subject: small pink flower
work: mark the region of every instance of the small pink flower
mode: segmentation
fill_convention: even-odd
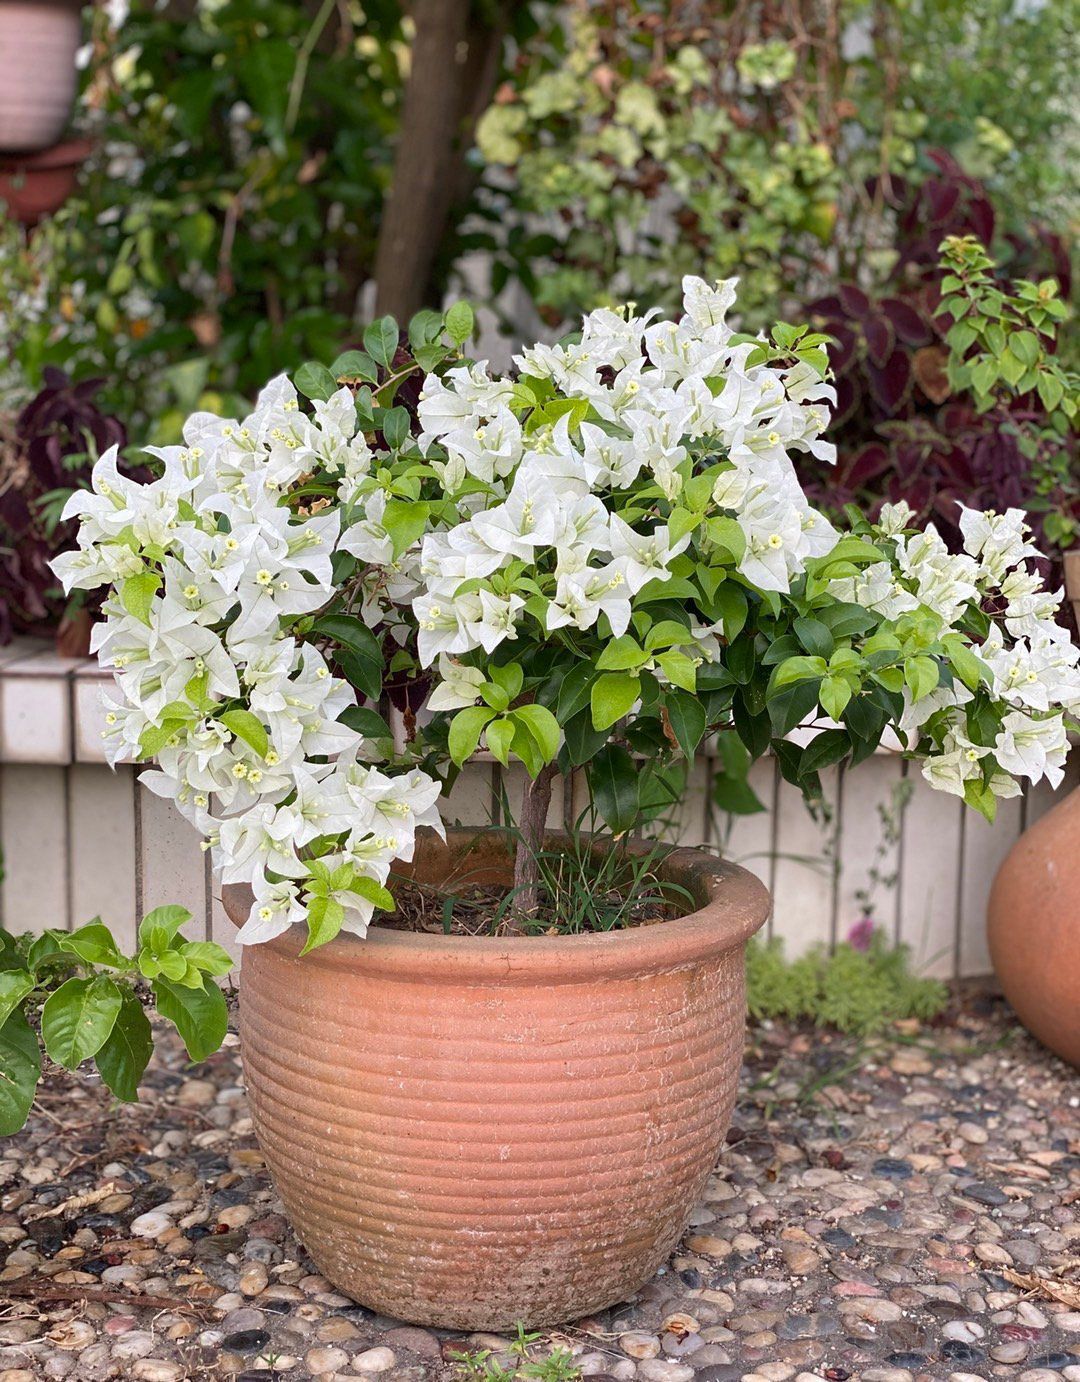
[[[875,928],[875,921],[869,917],[863,917],[850,928],[847,937],[847,941],[855,950],[864,951],[869,949]]]

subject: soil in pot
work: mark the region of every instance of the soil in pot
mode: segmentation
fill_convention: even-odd
[[[727,1126],[741,1063],[744,1014],[743,948],[769,912],[767,891],[753,875],[697,851],[677,850],[662,864],[662,878],[692,896],[695,911],[653,924],[579,935],[462,936],[374,927],[366,940],[343,937],[303,957],[300,927],[268,943],[245,947],[241,985],[241,1040],[256,1131],[294,1228],[324,1275],[357,1300],[385,1314],[428,1325],[476,1329],[550,1324],[580,1317],[631,1295],[670,1254],[715,1161]],[[444,882],[468,855],[472,887],[509,887],[512,867],[505,837],[497,832],[450,831],[446,845],[433,836],[421,841],[411,872],[423,888]],[[246,920],[251,893],[226,887],[224,902],[234,921]]]

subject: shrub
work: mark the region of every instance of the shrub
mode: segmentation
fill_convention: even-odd
[[[777,326],[770,341],[736,335],[725,322],[736,289],[689,278],[677,323],[602,309],[585,319],[579,339],[523,351],[517,376],[500,378],[461,357],[474,322],[466,305],[414,318],[405,343],[390,319],[367,329],[364,350],[300,369],[295,384],[275,380],[243,423],[196,414],[149,486],[124,480],[107,454],[64,512],[81,517],[80,549],[55,561],[67,589],[111,586],[98,654],[118,675],[106,739],[110,759],[159,760],[142,781],[175,802],[207,837],[222,878],[256,890],[244,940],[264,940],[301,921],[314,947],[345,929],[363,933],[375,911],[394,906],[385,886],[394,859],[411,857],[417,827],[437,824],[440,789],[479,749],[524,764],[530,779],[518,818],[518,925],[536,905],[537,851],[555,770],[584,769],[599,817],[621,835],[670,802],[674,768],[693,760],[707,734],[733,732],[753,759],[771,746],[785,775],[813,794],[821,767],[866,758],[893,724],[930,782],[993,817],[997,799],[1020,791],[1014,775],[1059,781],[1067,748],[1064,715],[1080,706],[1080,652],[1053,621],[1057,602],[1026,569],[1035,555],[1021,514],[962,513],[963,553],[950,555],[934,527],[914,533],[902,504],[842,535],[805,499],[790,458],[800,450],[831,461],[824,340],[800,327]],[[397,739],[375,709],[387,688],[407,714]],[[788,736],[821,713],[836,723],[804,745]]]

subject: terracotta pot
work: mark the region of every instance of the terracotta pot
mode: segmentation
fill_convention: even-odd
[[[44,217],[54,214],[64,203],[75,189],[79,169],[92,150],[92,144],[85,140],[71,140],[40,153],[14,157],[0,156],[0,200],[14,217],[25,226],[33,227]]]
[[[607,934],[510,939],[449,937],[373,928],[365,940],[345,936],[301,959],[302,929],[244,950],[241,983],[241,1042],[255,1130],[292,1224],[317,1265],[339,1289],[381,1313],[429,1326],[484,1330],[547,1325],[583,1316],[627,1297],[668,1258],[715,1163],[734,1101],[743,1047],[745,941],[763,924],[769,909],[768,891],[748,872],[697,851],[677,850],[663,864],[663,876],[689,889],[701,909],[678,920]],[[511,876],[504,835],[459,830],[420,841],[413,871],[426,882],[505,881]],[[234,922],[247,918],[250,890],[227,886],[223,901]]]
[[[1074,790],[1022,835],[1001,866],[991,892],[988,914],[989,944],[994,967],[1005,994],[1022,1022],[1037,1038],[1071,1064],[1080,1068],[1080,791]]]
[[[45,149],[58,141],[69,120],[77,88],[76,55],[81,39],[81,0],[0,0],[0,149],[12,152],[27,152]]]

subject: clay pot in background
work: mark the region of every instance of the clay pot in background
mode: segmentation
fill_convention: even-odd
[[[992,887],[988,913],[989,944],[994,967],[1004,992],[1022,1022],[1042,1043],[1080,1069],[1080,789],[1075,789],[1026,831],[1003,862]]]
[[[765,887],[748,872],[698,851],[677,850],[660,867],[660,875],[688,889],[701,909],[676,920],[601,934],[512,938],[444,936],[373,927],[366,939],[344,936],[301,958],[302,928],[244,950],[240,990],[242,1051],[255,1131],[294,1228],[320,1270],[340,1289],[381,1313],[428,1326],[492,1330],[573,1320],[628,1297],[668,1258],[716,1161],[735,1095],[743,1048],[745,942],[765,921],[770,904]],[[412,870],[427,883],[510,882],[512,867],[505,834],[451,829],[446,845],[425,831]],[[233,885],[224,889],[225,908],[236,923],[246,920],[252,892]]]
[[[30,229],[42,219],[55,213],[74,191],[79,170],[94,147],[88,140],[77,139],[64,142],[39,153],[7,156],[0,154],[0,200],[15,219]],[[0,12],[4,1],[0,0]]]
[[[57,142],[68,124],[77,89],[76,55],[81,41],[81,0],[0,0],[0,151],[26,154],[48,148]]]

